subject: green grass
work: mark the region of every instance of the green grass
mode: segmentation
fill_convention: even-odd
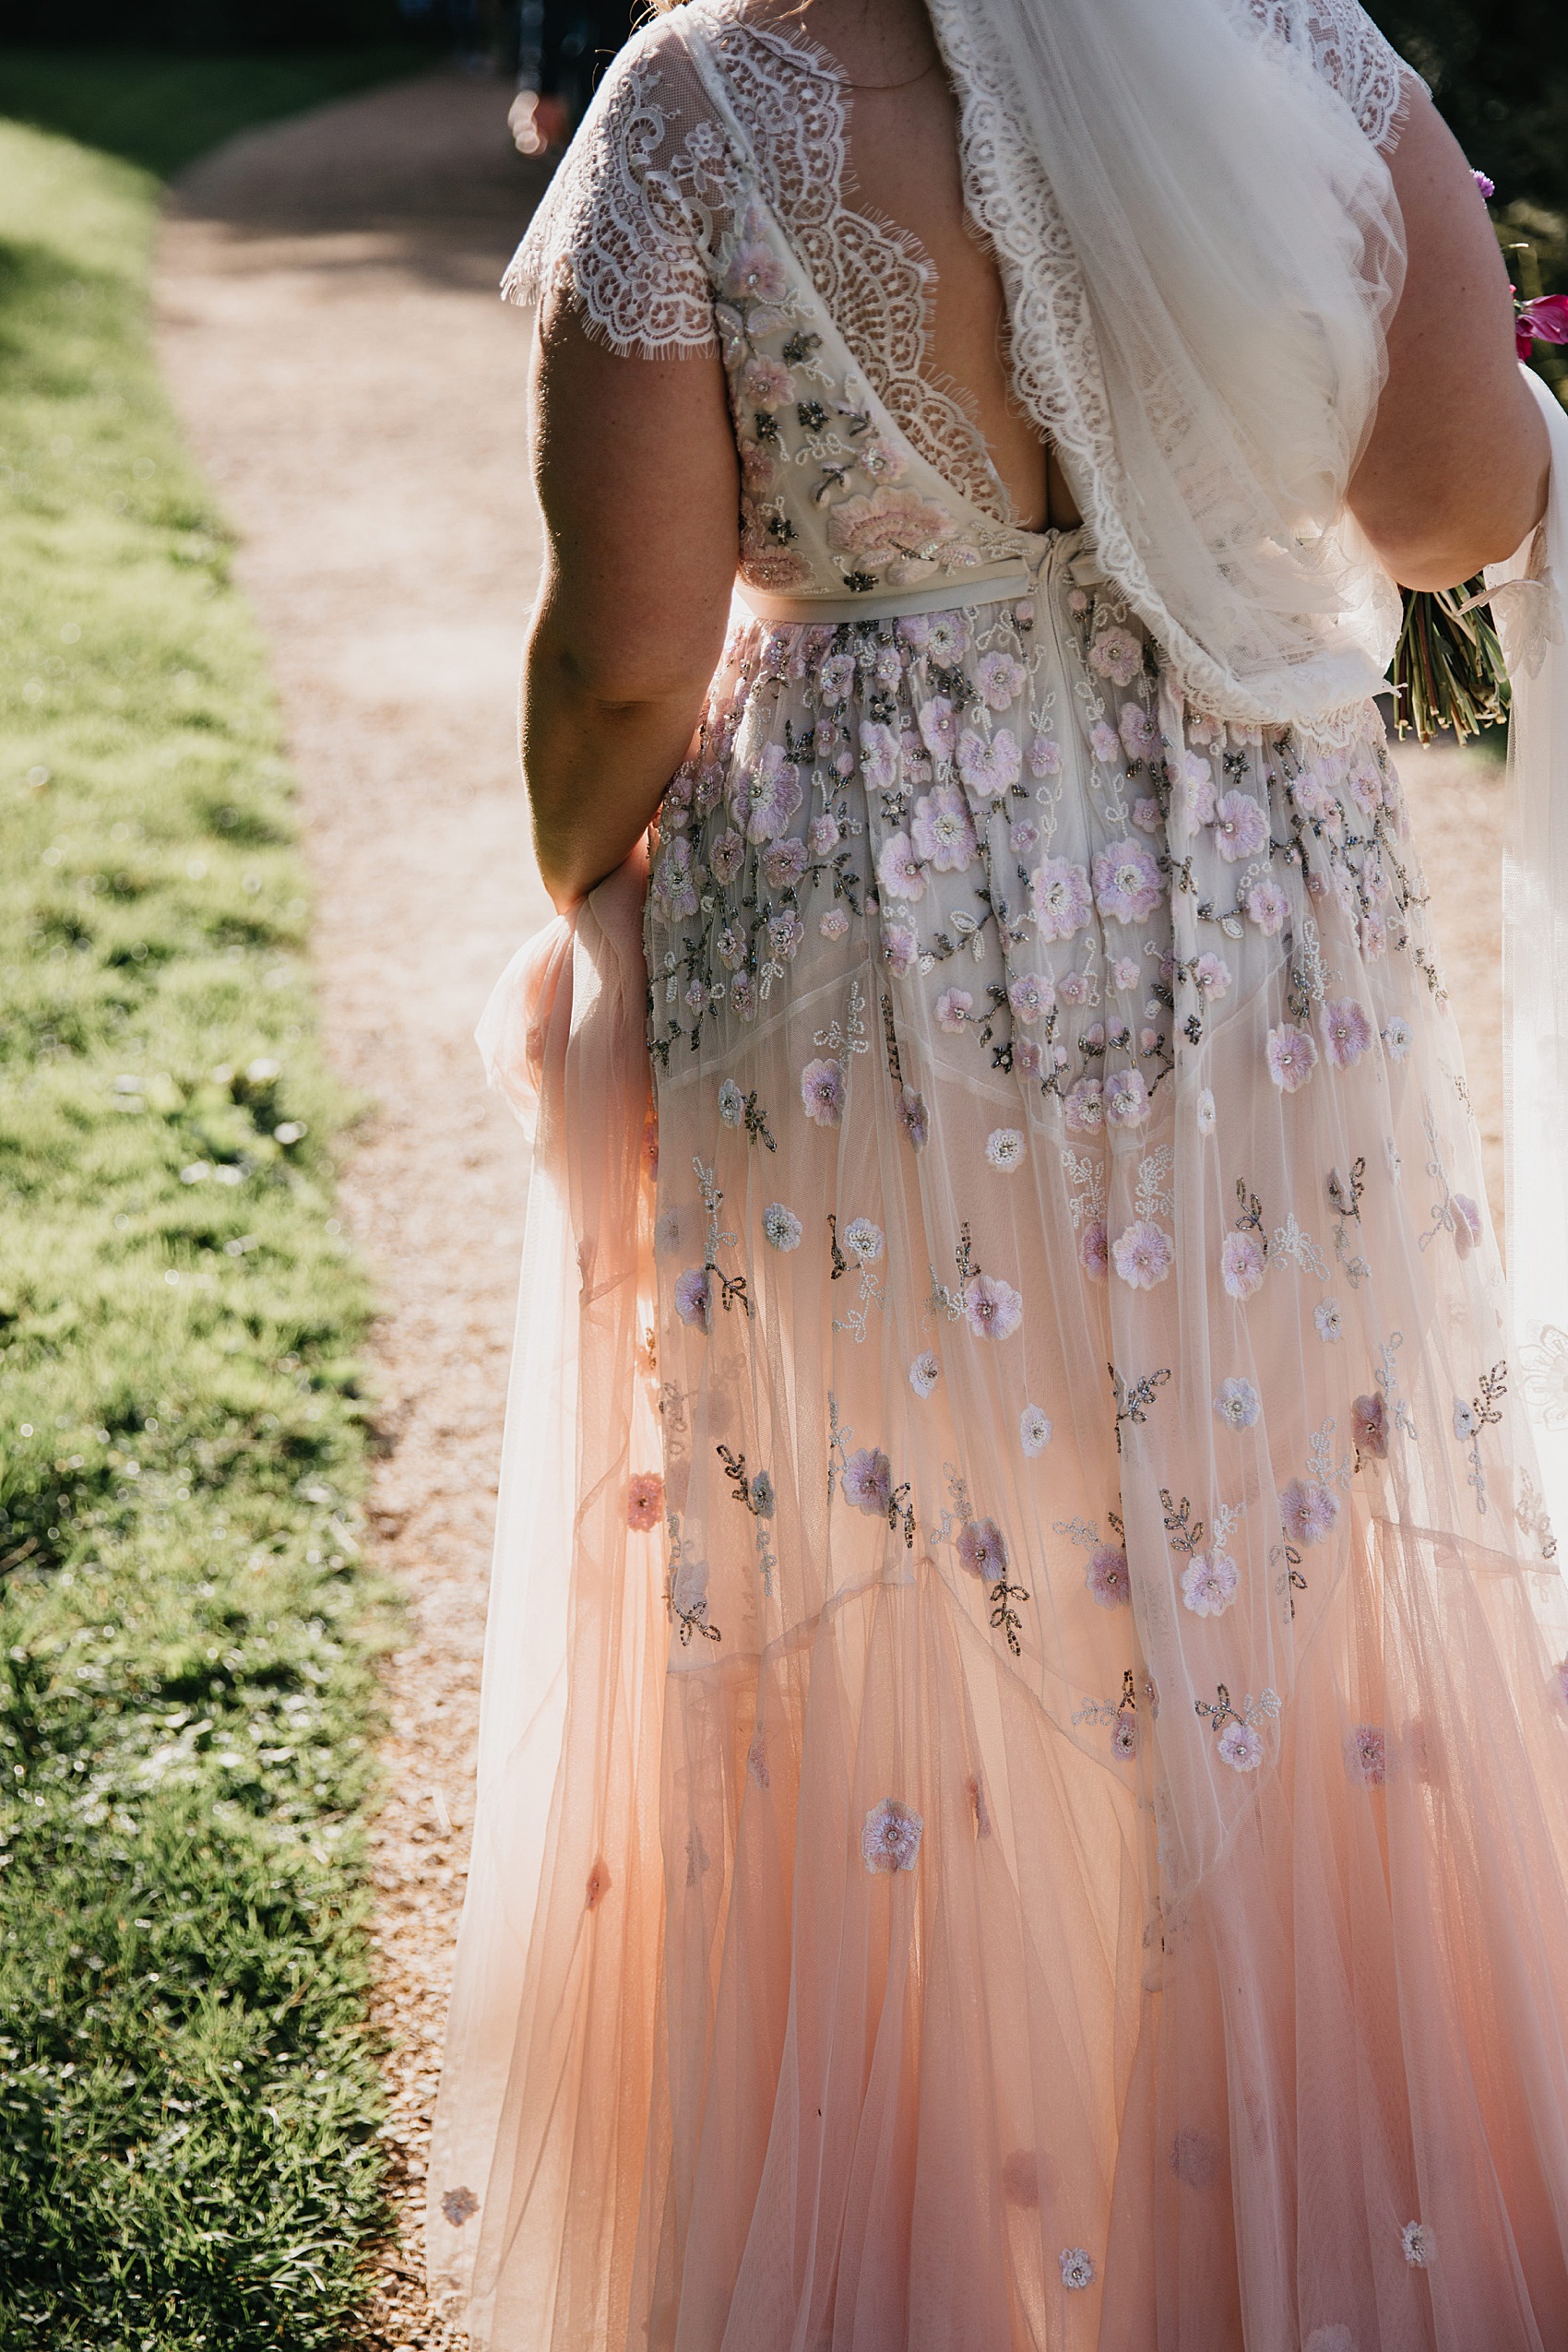
[[[356,2299],[356,2250],[380,2224],[378,2079],[366,2026],[360,1809],[373,1774],[374,1600],[357,1574],[356,1512],[367,1449],[355,1360],[368,1308],[364,1282],[333,1217],[331,1143],[341,1111],[322,1069],[304,960],[308,896],[261,647],[230,576],[226,529],[182,448],[148,346],[148,267],[157,184],[145,171],[30,128],[0,124],[0,2352],[315,2351],[340,2340]]]
[[[0,49],[0,114],[81,140],[167,177],[233,133],[428,67],[430,54],[412,45],[251,56],[192,56],[129,51]]]

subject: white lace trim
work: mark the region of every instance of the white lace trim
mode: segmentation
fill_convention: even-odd
[[[718,25],[707,45],[743,133],[768,203],[858,364],[912,445],[965,498],[999,521],[1011,521],[1010,505],[965,393],[931,373],[928,363],[935,285],[935,267],[918,239],[891,220],[852,206],[853,184],[847,159],[849,108],[843,73],[825,52],[797,37],[742,22],[719,6],[702,11]]]
[[[1367,138],[1385,155],[1392,152],[1408,114],[1411,95],[1419,81],[1357,0],[1241,0],[1247,10],[1274,38],[1308,56],[1318,73],[1348,104]]]
[[[669,134],[681,126],[681,106],[663,102],[668,29],[662,24],[628,47],[597,95],[502,281],[503,297],[530,306],[553,291],[569,299],[596,338],[622,355],[653,357],[717,350],[711,281],[705,255],[715,250],[735,202],[738,174],[727,145],[711,124],[699,123],[672,148]]]
[[[619,353],[649,356],[715,349],[711,264],[749,170],[865,377],[916,449],[968,502],[1003,523],[1013,520],[1008,499],[966,393],[928,368],[935,279],[933,265],[914,235],[853,205],[847,160],[848,102],[842,74],[825,53],[797,38],[738,20],[727,6],[694,0],[677,22],[655,27],[623,55],[566,155],[502,284],[505,296],[528,305],[552,290],[570,299],[596,338]],[[749,152],[737,159],[723,130],[705,110],[683,43],[701,42]]]

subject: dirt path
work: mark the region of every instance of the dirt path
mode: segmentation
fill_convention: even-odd
[[[504,89],[451,77],[359,100],[234,143],[186,179],[164,232],[159,313],[165,363],[195,443],[244,540],[240,570],[268,636],[289,722],[318,893],[315,956],[327,1037],[337,1068],[374,1105],[345,1177],[346,1211],[375,1269],[385,1307],[375,1341],[385,1441],[371,1503],[378,1549],[410,1594],[412,1642],[389,1672],[388,1800],[376,1830],[374,1864],[405,2248],[384,2258],[369,2325],[372,2345],[445,2350],[454,2341],[424,2307],[417,2217],[471,1809],[472,1752],[497,1455],[521,1226],[524,1159],[519,1134],[483,1085],[469,1034],[492,977],[548,909],[528,857],[511,728],[517,655],[539,547],[523,464],[525,326],[495,301],[494,283],[540,183],[507,140]],[[1496,921],[1499,786],[1493,771],[1438,757],[1407,763],[1483,1129],[1500,1134]]]
[[[345,1212],[374,1265],[385,1308],[374,1342],[384,1440],[371,1502],[378,1550],[410,1594],[411,1643],[389,1671],[388,1800],[375,1831],[374,1862],[405,2248],[384,2263],[370,2327],[376,2346],[449,2345],[424,2308],[417,2218],[471,1809],[472,1756],[496,1466],[520,1241],[526,1160],[519,1130],[484,1084],[470,1033],[493,977],[549,909],[529,859],[512,727],[517,655],[539,544],[523,465],[526,322],[496,300],[495,283],[540,184],[511,149],[503,88],[451,77],[359,100],[233,144],[187,179],[167,225],[160,255],[160,324],[166,366],[196,445],[244,541],[240,571],[267,635],[289,724],[316,885],[315,961],[333,1063],[372,1108],[345,1177]]]

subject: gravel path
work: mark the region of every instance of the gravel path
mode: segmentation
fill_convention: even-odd
[[[193,440],[244,540],[240,571],[267,635],[289,725],[317,890],[315,960],[328,1043],[338,1070],[369,1105],[344,1177],[345,1210],[376,1272],[384,1309],[374,1339],[381,1440],[370,1509],[377,1552],[409,1594],[411,1641],[388,1671],[388,1795],[374,1836],[382,1984],[405,2247],[382,2257],[368,2326],[375,2352],[456,2346],[423,2302],[417,2217],[471,1809],[473,1744],[495,1476],[520,1238],[525,1167],[521,1135],[483,1084],[470,1034],[492,978],[549,909],[529,861],[512,735],[517,655],[540,546],[523,458],[526,327],[494,299],[497,277],[542,182],[511,149],[502,86],[450,76],[355,100],[236,141],[186,176],[170,210],[160,255],[159,315],[164,362]],[[1405,759],[1499,1206],[1501,1098],[1496,953],[1499,769],[1436,754]]]
[[[521,1132],[485,1085],[470,1034],[493,978],[549,909],[528,851],[513,720],[519,641],[535,576],[539,539],[523,457],[527,324],[496,300],[495,284],[540,183],[511,148],[502,86],[452,76],[360,99],[233,143],[186,178],[170,212],[160,254],[159,317],[164,362],[193,440],[244,541],[239,571],[267,636],[289,727],[316,885],[315,964],[329,1050],[342,1078],[369,1105],[344,1176],[344,1211],[375,1270],[384,1311],[374,1338],[380,1446],[370,1506],[377,1553],[409,1593],[410,1644],[387,1672],[389,1795],[374,1835],[382,1975],[378,2018],[392,2041],[393,2140],[407,2244],[382,2259],[368,2334],[374,2346],[455,2345],[424,2307],[418,2219],[451,1954],[466,1862],[485,1590],[527,1168]]]

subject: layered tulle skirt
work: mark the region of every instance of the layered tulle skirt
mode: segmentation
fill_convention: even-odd
[[[1568,2342],[1568,1728],[1555,1546],[1532,1475],[1459,1051],[1400,794],[1372,709],[1329,743],[1218,727],[1173,702],[1143,635],[1075,539],[1046,540],[1032,600],[823,627],[737,627],[695,752],[666,796],[648,877],[628,869],[525,958],[492,1011],[492,1054],[540,1118],[488,1679],[475,1862],[431,2179],[434,2266],[493,2352],[1005,2352],[1098,2346],[1104,2352],[1511,2352]]]

